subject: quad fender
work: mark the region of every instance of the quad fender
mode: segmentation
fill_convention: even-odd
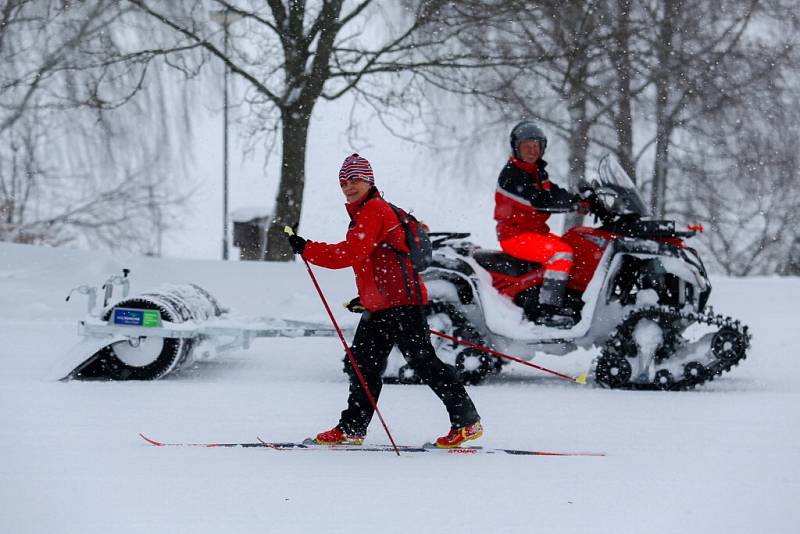
[[[654,290],[658,296],[658,304],[665,305],[678,309],[688,304],[698,311],[702,311],[710,291],[710,284],[704,273],[682,258],[668,254],[652,254],[628,252],[621,254],[621,263],[613,282],[613,293],[623,305],[635,303],[637,292],[646,289]]]
[[[422,277],[428,291],[429,300],[435,299],[461,303],[465,305],[475,303],[476,299],[475,290],[472,282],[469,277],[461,273],[434,267],[432,267],[422,272]]]

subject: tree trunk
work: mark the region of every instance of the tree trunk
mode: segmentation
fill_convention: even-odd
[[[570,96],[569,107],[570,123],[569,148],[569,166],[568,189],[576,192],[581,181],[586,177],[586,163],[589,141],[588,137],[590,125],[587,120],[587,100],[580,86],[572,85],[573,90]],[[564,225],[564,230],[581,224],[584,217],[574,212],[565,214]],[[576,79],[585,80],[583,75],[586,69],[582,67]]]
[[[675,34],[675,29],[673,25],[678,7],[676,0],[663,0],[664,9],[663,17],[660,23],[659,36],[658,64],[655,78],[656,94],[655,110],[656,128],[656,140],[655,157],[651,198],[651,203],[654,217],[662,217],[665,213],[668,168],[669,144],[673,128],[669,111],[670,77],[670,60]]]
[[[586,173],[586,159],[588,151],[590,124],[588,120],[588,107],[587,96],[590,92],[589,81],[589,54],[595,29],[595,8],[592,3],[566,3],[566,19],[559,20],[559,24],[564,24],[566,32],[565,41],[562,45],[568,56],[568,63],[562,88],[565,92],[569,117],[568,160],[569,164],[568,189],[575,192]],[[579,225],[583,222],[583,216],[573,212],[564,215],[564,230]],[[557,13],[554,18],[558,20],[561,16]]]
[[[267,232],[265,259],[269,261],[289,261],[294,257],[284,232],[284,226],[296,227],[299,223],[305,182],[305,160],[310,114],[310,110],[293,108],[286,109],[282,116],[282,153],[281,176],[275,200],[275,211]]]
[[[669,140],[671,133],[671,129],[666,122],[666,108],[667,92],[661,87],[657,87],[656,119],[657,125],[655,157],[652,188],[651,195],[651,203],[654,216],[661,217],[664,215],[666,203],[665,199],[666,195],[669,151]]]
[[[636,170],[633,155],[633,131],[631,81],[632,71],[630,57],[630,18],[631,0],[618,0],[617,17],[618,21],[616,42],[612,50],[612,60],[617,70],[617,84],[619,95],[619,102],[614,118],[617,140],[616,156],[620,164],[636,184]]]

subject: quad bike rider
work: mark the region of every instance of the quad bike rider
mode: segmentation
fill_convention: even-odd
[[[497,222],[496,231],[501,248],[505,253],[517,259],[545,265],[543,280],[537,302],[528,301],[528,312],[536,322],[550,326],[569,327],[575,323],[570,308],[564,306],[565,291],[573,261],[573,250],[570,245],[551,232],[547,222],[551,214],[573,211],[580,206],[580,198],[551,182],[546,168],[547,162],[542,158],[547,146],[547,139],[541,128],[529,121],[522,121],[513,128],[510,134],[511,154],[507,163],[500,173],[495,194],[495,206],[494,217]]]
[[[429,293],[428,320],[431,329],[479,345],[529,360],[538,352],[559,355],[581,348],[600,348],[600,354],[592,363],[591,374],[597,384],[612,388],[681,390],[693,388],[731,369],[746,357],[751,339],[747,327],[729,317],[717,316],[707,305],[712,287],[698,253],[684,242],[702,228],[677,229],[674,221],[648,219],[649,212],[632,180],[612,157],[606,155],[599,163],[597,177],[581,186],[581,195],[599,227],[572,227],[561,238],[574,255],[556,314],[572,320],[547,321],[545,314],[554,312],[541,304],[548,299],[541,294],[553,290],[547,273],[552,263],[525,260],[501,251],[483,249],[466,240],[468,233],[431,232],[434,264],[422,273]],[[478,383],[502,367],[500,360],[477,349],[434,336],[433,341],[440,359],[456,367],[458,376],[467,383]],[[384,378],[404,382],[416,382],[415,373],[408,365],[398,366],[391,360]],[[564,198],[574,204],[574,194]]]

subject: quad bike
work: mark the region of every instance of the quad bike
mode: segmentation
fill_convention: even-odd
[[[597,179],[581,186],[600,227],[573,227],[561,237],[573,248],[575,258],[567,287],[566,311],[576,319],[573,327],[555,328],[536,323],[542,313],[538,305],[538,293],[543,281],[543,265],[524,261],[495,250],[482,249],[467,241],[468,233],[430,233],[434,250],[434,265],[422,273],[429,293],[428,319],[431,329],[480,345],[530,360],[536,352],[560,355],[582,348],[600,347],[600,354],[592,363],[591,373],[596,383],[609,388],[678,390],[690,389],[731,369],[746,357],[751,337],[746,326],[730,318],[715,314],[707,305],[711,288],[704,266],[696,251],[683,242],[702,228],[677,231],[674,221],[648,219],[648,210],[631,179],[614,159],[607,155],[600,161]],[[475,348],[433,337],[438,357],[455,368],[460,379],[467,383],[477,383],[503,367],[498,359]],[[393,356],[387,369],[388,377],[403,383],[417,380],[409,365],[397,365]]]

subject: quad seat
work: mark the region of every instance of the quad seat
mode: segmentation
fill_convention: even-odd
[[[507,254],[501,251],[485,250],[481,250],[473,252],[473,257],[478,264],[489,271],[515,277],[521,276],[541,268],[543,264],[539,263],[526,261]]]

